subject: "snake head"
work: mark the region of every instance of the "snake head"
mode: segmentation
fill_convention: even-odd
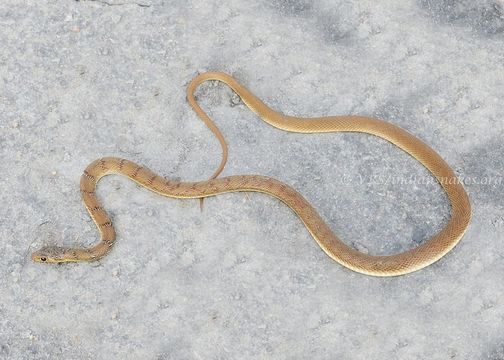
[[[71,251],[71,249],[55,246],[46,246],[32,253],[31,257],[33,261],[37,262],[46,263],[59,263],[71,261],[72,257],[68,256]]]

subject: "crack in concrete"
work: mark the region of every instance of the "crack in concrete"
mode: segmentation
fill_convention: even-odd
[[[95,2],[100,3],[107,6],[117,6],[134,5],[145,8],[148,8],[152,6],[152,4],[146,4],[133,2],[119,3],[111,3],[107,1],[103,0],[86,0],[84,1]],[[79,2],[81,0],[75,0]]]

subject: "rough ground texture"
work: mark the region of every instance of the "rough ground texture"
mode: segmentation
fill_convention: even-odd
[[[280,0],[184,1],[155,0],[63,1],[5,0],[0,5],[0,359],[436,359],[504,359],[504,287],[503,204],[504,144],[504,3],[499,0],[339,1]],[[99,195],[116,223],[118,241],[111,254],[98,263],[52,266],[32,263],[28,254],[42,244],[90,245],[98,235],[79,199],[78,180],[87,163],[101,156],[121,156],[145,165],[167,177],[188,180],[207,179],[219,163],[220,145],[185,102],[185,87],[193,76],[208,69],[229,72],[277,110],[301,116],[359,114],[379,117],[404,127],[436,149],[467,182],[474,213],[472,224],[461,243],[441,261],[415,274],[394,278],[372,278],[349,271],[329,259],[312,239],[298,218],[276,199],[260,194],[230,194],[208,199],[201,214],[198,201],[164,199],[116,175],[100,182]],[[230,160],[224,174],[258,173],[279,178],[301,191],[316,207],[340,237],[362,251],[377,254],[390,254],[412,248],[442,229],[449,216],[449,204],[439,185],[429,182],[410,184],[392,179],[432,179],[419,163],[383,140],[360,134],[299,135],[277,131],[256,118],[226,86],[208,83],[197,92],[201,103],[222,128],[230,147]]]

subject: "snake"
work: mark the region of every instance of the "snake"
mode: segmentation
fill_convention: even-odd
[[[162,177],[145,167],[126,159],[115,157],[102,157],[88,165],[80,179],[80,192],[84,204],[100,234],[100,240],[88,247],[76,247],[46,246],[32,253],[32,261],[44,263],[87,262],[99,260],[108,254],[116,242],[116,234],[111,218],[101,205],[96,193],[97,184],[102,177],[112,174],[118,174],[126,177],[149,190],[165,197],[202,199],[224,193],[243,192],[258,192],[267,194],[280,200],[292,209],[321,248],[328,256],[343,266],[359,273],[375,276],[394,276],[407,274],[421,269],[437,261],[454,248],[464,234],[470,223],[471,209],[469,198],[460,181],[446,181],[457,178],[454,172],[438,153],[409,132],[391,123],[379,119],[356,115],[348,115],[305,118],[287,115],[272,109],[230,75],[222,72],[204,72],[193,78],[187,88],[187,100],[196,113],[219,140],[222,150],[222,159],[217,169],[209,179],[203,181],[189,182],[172,180]],[[334,233],[312,205],[294,188],[274,178],[260,175],[235,175],[219,177],[225,166],[228,156],[228,147],[224,137],[214,122],[200,107],[195,96],[196,89],[205,81],[217,81],[226,84],[238,95],[243,103],[262,120],[274,127],[288,132],[305,133],[353,132],[370,134],[384,139],[406,152],[423,165],[435,177],[446,193],[450,204],[450,218],[444,227],[431,238],[404,252],[388,255],[374,255],[361,252],[345,243]]]

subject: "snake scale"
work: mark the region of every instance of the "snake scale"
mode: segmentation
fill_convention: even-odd
[[[360,273],[377,276],[392,276],[406,274],[420,269],[438,260],[453,248],[462,237],[470,222],[471,212],[469,198],[459,181],[445,181],[457,177],[445,161],[433,150],[417,138],[401,128],[381,120],[362,116],[339,116],[308,118],[290,116],[274,111],[229,75],[219,72],[208,72],[199,75],[192,80],[187,89],[188,101],[198,115],[216,136],[221,144],[223,154],[221,162],[218,168],[209,180],[196,182],[184,182],[165,179],[146,168],[126,159],[107,157],[96,160],[88,166],[81,177],[80,186],[83,201],[101,236],[100,242],[90,248],[68,248],[53,246],[46,246],[32,253],[32,259],[37,262],[54,263],[98,260],[108,254],[115,242],[116,236],[111,218],[100,204],[95,191],[98,181],[103,177],[110,174],[119,174],[125,176],[146,188],[163,196],[174,198],[203,198],[231,192],[261,192],[276,197],[287,205],[297,214],[320,247],[333,259],[345,267]],[[415,248],[398,254],[383,256],[375,256],[362,253],[347,245],[338,238],[306,199],[293,188],[273,178],[257,175],[240,175],[217,178],[226,164],[228,151],[224,137],[214,123],[200,107],[195,100],[194,93],[200,84],[211,79],[225,83],[239,95],[246,106],[267,123],[279,129],[300,133],[351,132],[372,134],[390,142],[414,157],[434,175],[446,192],[451,205],[451,217],[445,227],[431,238]]]

